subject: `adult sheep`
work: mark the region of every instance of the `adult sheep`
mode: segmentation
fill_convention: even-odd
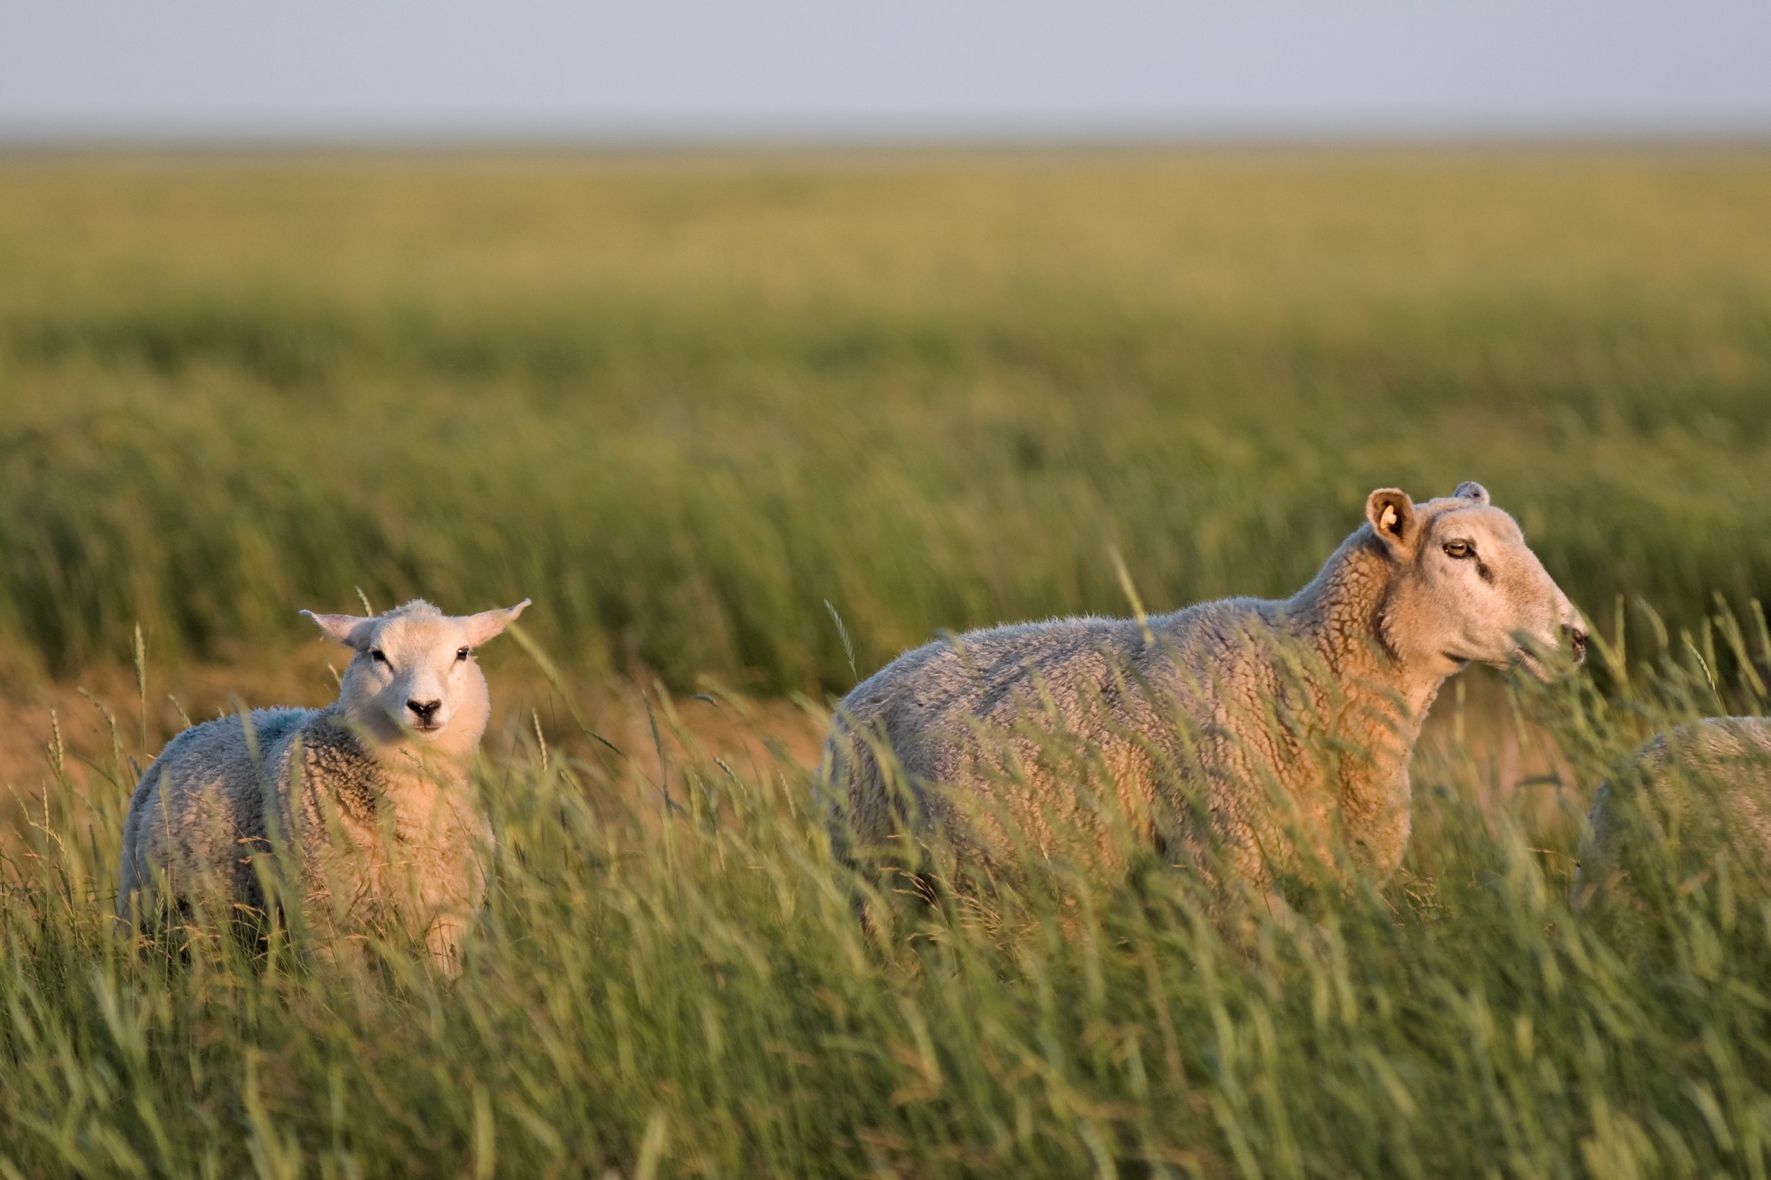
[[[1394,487],[1371,492],[1362,523],[1303,589],[1287,600],[1226,599],[1146,619],[1077,618],[992,628],[945,638],[903,654],[852,691],[837,708],[821,774],[838,854],[922,863],[931,848],[945,852],[958,872],[992,874],[1011,854],[1121,869],[1145,855],[1188,867],[1217,889],[1240,883],[1268,893],[1309,864],[1334,868],[1343,852],[1354,870],[1382,880],[1400,864],[1410,832],[1409,756],[1442,682],[1469,663],[1521,664],[1542,678],[1585,655],[1582,618],[1527,546],[1518,526],[1477,483],[1465,482],[1450,497],[1417,504]]]
[[[216,914],[261,914],[267,907],[260,872],[278,873],[301,906],[305,926],[320,954],[333,958],[342,942],[375,935],[420,941],[448,976],[459,972],[459,940],[484,902],[490,829],[472,797],[469,771],[489,718],[489,691],[472,652],[504,629],[529,603],[453,618],[420,599],[374,617],[304,612],[327,636],[353,649],[335,703],[320,709],[262,709],[201,723],[176,735],[144,773],[134,793],[125,826],[118,898],[119,916],[140,922],[199,905]]]
[[[1657,735],[1633,755],[1627,767],[1599,789],[1592,805],[1571,893],[1575,908],[1617,916],[1642,912],[1649,892],[1660,891],[1660,900],[1670,900],[1715,873],[1725,861],[1737,872],[1736,887],[1750,880],[1771,889],[1771,718],[1744,716],[1707,718]]]

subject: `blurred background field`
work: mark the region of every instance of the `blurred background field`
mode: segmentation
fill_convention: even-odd
[[[13,155],[0,164],[0,643],[15,692],[129,663],[138,623],[156,667],[281,663],[306,630],[295,611],[426,596],[463,611],[534,595],[528,630],[577,681],[658,679],[682,692],[712,681],[757,695],[843,691],[855,679],[826,602],[846,623],[860,674],[943,628],[1126,606],[1110,556],[1117,548],[1151,610],[1231,593],[1287,594],[1354,524],[1370,487],[1394,483],[1423,498],[1475,477],[1519,518],[1553,574],[1609,634],[1620,597],[1682,627],[1771,591],[1771,154],[1759,147],[1652,149],[1344,149],[833,154]]]

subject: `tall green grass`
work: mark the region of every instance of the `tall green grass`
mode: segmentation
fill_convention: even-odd
[[[295,609],[428,594],[459,610],[534,594],[536,629],[572,672],[656,672],[680,688],[705,675],[765,691],[847,688],[853,677],[824,602],[846,619],[863,672],[939,628],[1124,605],[1110,555],[1117,547],[1153,609],[1227,593],[1288,593],[1351,528],[1368,489],[1398,483],[1422,498],[1476,477],[1521,518],[1553,574],[1589,610],[1639,598],[1676,624],[1695,625],[1719,592],[1738,605],[1771,589],[1771,413],[1771,155],[1732,151],[1093,154],[1069,156],[162,159],[15,157],[0,161],[0,639],[18,676],[126,661],[136,622],[168,660],[231,658],[301,632]]]
[[[1727,877],[1667,856],[1655,906],[1624,939],[1567,908],[1572,819],[1586,791],[1564,780],[1550,823],[1479,805],[1485,751],[1456,741],[1417,760],[1417,840],[1396,883],[1330,897],[1311,922],[1266,919],[1229,934],[1207,917],[1184,873],[1154,873],[1135,891],[1060,867],[998,886],[993,923],[903,901],[884,946],[870,941],[854,918],[851,878],[831,860],[802,768],[687,759],[626,811],[591,804],[614,794],[610,766],[535,747],[485,765],[481,784],[500,836],[494,891],[461,980],[445,985],[410,948],[392,947],[374,969],[309,970],[279,944],[263,965],[201,944],[185,963],[136,953],[110,928],[110,894],[133,741],[121,733],[109,785],[61,765],[20,850],[0,868],[0,1170],[6,1176],[598,1175],[648,1176],[1763,1176],[1771,1153],[1771,898],[1763,877]],[[1577,679],[1512,697],[1521,714],[1547,722],[1579,784],[1609,773],[1646,731],[1707,710],[1766,707],[1750,682],[1715,683],[1698,645],[1660,667],[1616,668],[1610,696]]]

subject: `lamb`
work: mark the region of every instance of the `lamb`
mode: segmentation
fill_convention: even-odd
[[[1571,893],[1573,907],[1595,913],[1618,913],[1641,906],[1644,880],[1684,886],[1711,874],[1723,857],[1764,886],[1771,871],[1771,717],[1711,717],[1658,735],[1634,754],[1626,771],[1601,786],[1591,807]]]
[[[1543,680],[1584,657],[1586,624],[1524,541],[1519,527],[1476,482],[1464,482],[1452,496],[1417,504],[1395,487],[1370,492],[1363,522],[1301,591],[1283,602],[1234,597],[1144,619],[1072,618],[973,631],[910,650],[855,688],[837,707],[820,774],[832,841],[839,859],[875,856],[886,865],[923,864],[938,849],[962,875],[994,876],[1012,855],[1124,872],[1146,857],[1192,871],[1218,894],[1242,883],[1282,902],[1285,884],[1311,864],[1387,878],[1402,860],[1410,832],[1409,756],[1443,681],[1472,662],[1521,665]]]
[[[144,925],[158,915],[202,906],[217,914],[262,915],[268,907],[263,873],[280,874],[320,957],[334,960],[343,945],[375,935],[422,941],[435,965],[451,978],[460,971],[460,940],[484,902],[487,879],[483,858],[492,843],[488,821],[473,801],[468,774],[490,715],[489,691],[472,653],[523,613],[529,599],[511,607],[455,618],[418,599],[376,617],[302,612],[327,636],[353,649],[336,702],[321,709],[274,708],[210,720],[177,734],[141,776],[126,819],[117,903],[120,918]]]

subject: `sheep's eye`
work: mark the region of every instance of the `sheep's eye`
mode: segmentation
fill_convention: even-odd
[[[456,653],[456,659],[458,662],[467,660],[471,654],[469,648],[464,646],[458,649]]]
[[[1474,556],[1475,548],[1470,542],[1463,540],[1453,540],[1444,544],[1443,550],[1447,556],[1455,560],[1463,560]]]
[[[385,664],[389,663],[385,654],[380,648],[370,648],[369,653],[372,660],[377,663]]]

